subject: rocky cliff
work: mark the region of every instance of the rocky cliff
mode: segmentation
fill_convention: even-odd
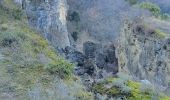
[[[135,78],[139,80],[149,80],[150,82],[163,87],[164,88],[168,87],[169,80],[169,62],[168,39],[160,36],[159,32],[154,28],[147,27],[147,24],[145,25],[144,21],[139,20],[135,20],[135,16],[139,16],[138,12],[142,11],[132,9],[130,5],[122,0],[118,1],[108,0],[110,1],[95,0],[91,1],[75,0],[35,0],[37,1],[29,0],[22,0],[25,1],[21,3],[26,11],[29,22],[31,26],[42,32],[44,36],[51,44],[57,48],[64,48],[59,52],[64,53],[65,57],[69,59],[74,62],[78,62],[78,67],[80,67],[78,73],[81,74],[86,73],[90,74],[95,73],[95,68],[104,69],[111,71],[112,68],[112,73],[122,72],[126,72],[131,75]],[[124,22],[122,18],[123,14],[130,18],[129,19],[130,23],[125,22],[124,26],[122,23]],[[71,53],[68,46],[75,48]],[[127,9],[130,14],[126,13]],[[146,14],[146,12],[142,12],[142,14]],[[19,0],[15,1],[20,2]],[[107,13],[112,12],[114,13]]]
[[[68,37],[67,24],[66,19],[68,7],[67,5],[67,1],[65,0],[23,0],[24,6],[23,6],[26,11],[29,23],[30,23],[30,27],[31,26],[43,33],[44,37],[48,40],[49,40],[51,44],[57,48],[58,47],[65,48],[66,46],[70,46],[70,42]]]
[[[169,41],[168,37],[164,37],[168,34],[166,33],[160,33],[155,29],[150,26],[144,25],[144,23],[134,23],[136,22],[131,23],[127,21],[125,21],[124,27],[120,35],[119,40],[117,51],[117,55],[119,60],[119,71],[127,72],[128,73],[134,77],[141,80],[148,80],[155,85],[156,85],[163,88],[160,89],[164,89],[167,88],[170,81],[169,79],[170,77],[169,71],[170,73],[169,58]],[[138,21],[140,20],[139,18]]]
[[[53,46],[57,52],[71,62],[75,64],[74,74],[81,78],[82,82],[86,86],[86,90],[92,92],[96,99],[98,98],[97,93],[103,94],[105,91],[108,96],[108,98],[113,97],[117,94],[121,97],[125,96],[130,97],[138,97],[138,95],[134,95],[133,92],[129,94],[130,88],[123,86],[124,91],[118,90],[119,86],[112,86],[109,84],[115,80],[111,78],[119,78],[119,73],[123,73],[132,77],[131,80],[142,83],[143,81],[148,84],[154,85],[159,90],[164,91],[168,94],[170,83],[170,54],[169,50],[170,50],[169,26],[169,22],[160,21],[152,16],[150,12],[136,8],[135,9],[125,0],[54,0],[8,0],[10,1],[1,0],[0,5],[7,4],[9,5],[0,7],[4,10],[7,10],[7,14],[13,12],[13,8],[9,8],[10,2],[15,1],[15,6],[18,6],[16,10],[12,15],[18,19],[19,12],[23,11],[27,21],[32,30],[41,33],[51,46]],[[52,58],[48,60],[43,54],[39,54],[40,50],[35,48],[34,52],[38,52],[36,58],[40,61],[40,65],[45,67],[48,65],[51,74],[56,74],[63,78],[65,74],[68,74],[72,73],[68,63],[65,62],[59,58],[54,59],[53,57],[55,53],[49,54]],[[125,79],[126,81],[119,80],[118,85],[122,84],[125,85],[130,86],[135,89],[131,89],[136,93],[136,88],[139,89],[139,85],[138,82],[133,84]],[[31,95],[38,90],[33,89],[30,93]],[[33,41],[33,47],[39,44]],[[0,60],[4,58],[4,55],[0,54]],[[108,77],[112,79],[102,82],[101,81],[109,78]],[[93,98],[93,96],[87,96],[87,98]],[[45,63],[49,61],[54,61],[51,63]],[[83,98],[85,94],[84,94],[79,97]],[[56,86],[55,82],[51,82],[55,84],[52,88]],[[49,96],[51,94],[47,91],[46,91]],[[43,47],[48,49],[48,46]],[[138,87],[133,87],[134,84]],[[12,39],[8,41],[11,43]],[[22,30],[22,27],[18,28]],[[36,85],[34,89],[37,89]],[[110,87],[113,90],[109,90]],[[147,93],[143,95],[148,95]]]

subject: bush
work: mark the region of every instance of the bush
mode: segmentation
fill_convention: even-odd
[[[154,4],[147,2],[143,2],[139,4],[139,7],[145,9],[146,9],[152,12],[153,15],[157,17],[160,15],[161,11],[160,7]]]
[[[1,26],[1,30],[4,31],[6,31],[8,29],[8,25],[6,24],[2,24]]]
[[[126,94],[130,94],[132,90],[131,88],[125,85],[122,87],[121,86],[121,91],[120,89],[121,93]]]
[[[56,60],[56,61],[49,64],[47,68],[49,72],[53,74],[57,74],[62,78],[68,78],[72,75],[73,71],[73,64],[72,64],[68,62],[63,59],[59,59],[61,60]]]
[[[127,81],[125,81],[121,79],[116,79],[118,80],[114,80],[112,83],[113,86],[120,88],[124,86],[126,82]]]
[[[151,94],[153,92],[153,88],[152,85],[142,83],[140,89],[140,91],[146,94]]]
[[[0,39],[0,45],[4,47],[7,47],[16,46],[16,43],[17,45],[19,40],[18,39],[15,35],[12,34],[14,33],[8,33],[4,32],[6,33],[0,33],[1,38]]]
[[[157,37],[161,38],[165,38],[166,37],[166,33],[160,30],[161,29],[157,29],[155,30]]]
[[[133,5],[137,3],[137,0],[124,0],[127,1],[132,5]]]
[[[107,99],[107,95],[103,95],[105,96],[99,94],[98,92],[96,96],[97,98],[97,100],[106,100]]]
[[[126,74],[122,73],[119,73],[117,74],[120,79],[123,80],[125,81],[123,82],[127,82],[127,81],[132,79],[132,77]]]
[[[34,88],[29,90],[28,92],[29,100],[93,100],[93,97],[91,93],[86,91],[84,91],[84,87],[78,83],[77,83],[73,81],[69,82],[69,84],[65,82],[60,79],[56,79],[58,80],[56,82],[52,82],[51,86],[49,87],[47,88],[49,89],[44,89],[44,87],[38,83],[39,84],[34,87]]]
[[[23,14],[21,9],[13,9],[12,11],[12,15],[15,19],[20,20]]]
[[[162,13],[164,14],[161,14],[161,19],[164,20],[170,19],[170,15],[166,13]]]
[[[118,87],[121,93],[124,94],[130,94],[131,92],[131,88],[127,85],[127,81],[120,78],[118,79],[114,81],[113,81],[112,85],[115,87]]]

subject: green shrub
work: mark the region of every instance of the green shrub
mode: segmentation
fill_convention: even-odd
[[[157,37],[161,38],[165,38],[166,37],[166,33],[160,30],[161,29],[157,29],[155,30]]]
[[[124,85],[125,86],[122,86],[120,90],[122,92],[120,93],[127,94],[131,94],[132,89],[128,86]]]
[[[154,4],[147,2],[143,2],[139,4],[139,7],[145,9],[146,9],[152,12],[153,15],[157,17],[160,15],[161,11],[160,7],[155,4]]]
[[[15,19],[20,20],[23,14],[21,9],[13,9],[12,11],[12,15]]]
[[[113,86],[120,88],[124,86],[125,85],[127,85],[125,83],[127,82],[121,79],[116,79],[118,80],[114,80],[112,83]]]
[[[118,87],[121,93],[124,94],[131,94],[131,90],[132,90],[127,84],[130,79],[128,75],[120,74],[120,72],[118,76],[120,77],[118,79],[113,81],[112,84],[114,87]]]
[[[126,80],[129,78],[123,78],[124,79],[118,78],[108,78],[110,79],[106,79],[94,84],[93,87],[93,91],[96,93],[98,93],[102,95],[107,95],[106,99],[108,97],[112,97],[121,96],[127,99],[128,100],[152,100],[152,98],[157,98],[157,100],[169,100],[169,98],[167,96],[163,95],[153,94],[155,93],[153,89],[152,90],[152,86],[141,84],[141,83],[130,80]],[[122,76],[124,77],[124,75],[120,74],[121,78]]]
[[[95,95],[97,96],[97,100],[107,100],[107,96],[105,95],[101,95],[98,93]]]
[[[146,94],[151,94],[153,92],[153,88],[152,85],[148,84],[146,84],[142,83],[140,89],[140,91]]]
[[[19,42],[18,38],[12,33],[4,32],[2,33],[0,33],[1,38],[0,39],[0,46],[7,47],[16,46],[14,45],[18,44],[18,40]]]
[[[73,64],[72,64],[68,62],[63,59],[59,59],[61,60],[56,60],[56,61],[49,64],[47,68],[49,71],[50,72],[53,74],[57,74],[62,78],[68,78],[72,75],[73,71]]]
[[[82,83],[72,81],[68,83],[64,81],[63,81],[60,79],[55,79],[55,82],[52,82],[50,86],[46,89],[44,89],[44,87],[38,83],[37,84],[34,88],[28,91],[29,99],[27,100],[94,100],[92,95],[93,94],[84,90],[84,86],[82,85],[80,84]]]
[[[5,10],[0,7],[0,49],[4,49],[0,51],[0,55],[2,55],[4,59],[0,61],[1,71],[0,69],[0,74],[3,78],[2,82],[4,82],[3,84],[9,83],[13,86],[16,91],[15,93],[13,91],[9,90],[9,92],[12,92],[17,95],[17,97],[22,96],[27,96],[26,91],[27,93],[28,89],[32,89],[36,84],[42,84],[43,89],[47,89],[47,91],[53,82],[54,78],[59,77],[65,78],[63,81],[70,81],[75,82],[71,79],[73,79],[72,75],[74,66],[63,58],[57,55],[55,51],[42,36],[35,31],[30,29],[28,23],[27,25],[27,20],[25,20],[22,16],[22,11],[19,9],[15,8],[15,6],[10,6],[13,5],[13,0],[2,0],[5,1],[4,6],[5,8],[6,6],[7,11],[3,11]],[[69,95],[75,91],[74,96],[82,100],[90,100],[91,96],[86,92],[84,88],[79,88],[78,90],[78,85],[76,84],[73,86],[68,86],[68,88],[71,88],[68,94]],[[66,92],[61,90],[55,87],[51,89],[58,89],[57,93],[52,96],[54,96],[54,97],[58,94],[60,96],[66,96],[58,93],[64,93]],[[19,100],[24,100],[28,98],[23,99],[13,98]],[[1,88],[0,87],[0,92],[4,93]],[[35,93],[35,97],[39,98],[36,93]],[[56,85],[60,87],[62,87],[57,84]],[[43,95],[44,96],[48,97],[49,96]],[[39,90],[34,90],[37,91],[39,92]],[[48,95],[51,97],[51,94]],[[4,26],[1,25],[2,23]],[[42,95],[39,96],[42,97]],[[6,88],[5,91],[7,90]],[[40,92],[42,91],[41,89]]]
[[[128,82],[127,81],[132,79],[132,77],[126,74],[122,73],[119,73],[117,74],[119,78],[123,80],[124,82]]]
[[[6,24],[2,24],[1,26],[1,30],[4,31],[6,31],[8,29],[8,25]]]
[[[23,15],[22,9],[17,5],[16,4],[14,1],[15,0],[2,0],[3,4],[4,5],[0,5],[0,9],[2,9],[4,14],[5,12],[6,14],[11,16],[15,19],[20,20]]]
[[[132,5],[133,5],[137,3],[137,0],[124,0],[127,1]]]
[[[162,13],[164,14],[161,14],[161,19],[164,20],[170,19],[170,15],[166,13]]]

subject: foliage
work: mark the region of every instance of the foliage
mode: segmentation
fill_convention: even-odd
[[[10,17],[12,17],[17,20],[21,20],[22,16],[23,18],[23,13],[21,8],[16,5],[15,5],[13,0],[3,0],[3,5],[0,6],[1,9],[5,11],[2,13],[7,13],[7,14],[12,16]]]
[[[138,0],[124,0],[127,1],[132,5],[136,4]]]
[[[126,74],[122,73],[119,73],[117,74],[119,78],[123,80],[124,82],[128,82],[127,81],[132,79],[132,77]]]
[[[36,83],[38,83],[42,85],[43,89],[49,87],[52,82],[53,79],[58,76],[62,76],[59,78],[65,78],[62,80],[67,80],[72,78],[73,64],[67,61],[63,58],[56,54],[55,50],[48,43],[39,33],[29,27],[27,20],[20,16],[22,11],[18,10],[13,10],[18,8],[13,4],[14,3],[10,0],[4,0],[5,2],[3,6],[4,7],[9,10],[4,10],[1,5],[0,10],[0,55],[2,55],[4,60],[0,60],[1,69],[0,74],[3,78],[3,83],[0,82],[0,86],[5,86],[2,84],[8,84],[7,85],[6,87],[12,88],[14,89],[8,92],[14,92],[18,95],[23,97],[24,99],[25,100],[26,96],[27,90],[34,87]],[[2,88],[0,88],[0,92],[4,92],[2,90]],[[16,99],[19,100],[23,100],[23,99],[19,98],[21,99]],[[82,95],[85,95],[85,91],[84,94]],[[9,7],[7,6],[10,5]]]
[[[170,15],[166,13],[164,13],[160,16],[162,20],[166,20],[170,19]]]
[[[126,85],[126,82],[128,82],[121,79],[116,79],[118,80],[114,80],[112,83],[112,85],[116,87],[121,88],[125,85]]]
[[[125,85],[121,87],[121,93],[127,94],[131,94],[131,88]]]
[[[29,98],[31,100],[93,100],[93,98],[90,92],[88,92],[84,91],[84,89],[82,85],[79,84],[81,83],[71,81],[70,83],[69,81],[69,85],[65,84],[68,82],[65,82],[59,79],[55,79],[55,83],[54,81],[53,83],[48,89],[44,89],[43,91],[43,86],[42,86],[39,84],[37,84],[34,88],[29,90],[28,92]]]
[[[107,96],[105,94],[104,96],[99,94],[98,92],[97,95],[97,100],[106,100],[107,98]]]
[[[151,94],[152,92],[153,90],[154,92],[152,85],[148,84],[146,84],[142,83],[140,89],[140,91],[146,94]]]
[[[145,9],[146,9],[152,12],[153,15],[156,16],[160,15],[161,11],[160,7],[154,4],[147,2],[143,2],[139,4],[139,7]]]
[[[127,86],[127,82],[132,78],[130,76],[122,73],[118,73],[118,77],[120,77],[116,80],[114,80],[112,84],[114,85],[112,86],[115,86],[119,88],[121,93],[127,94],[131,94],[131,88]]]
[[[8,25],[6,24],[1,24],[1,30],[6,31],[8,27]]]
[[[102,82],[98,83],[93,86],[94,91],[103,95],[106,94],[112,96],[123,95],[127,96],[130,95],[131,90],[130,87],[129,88],[126,84],[126,82],[125,82],[119,78],[118,79],[114,78],[111,79],[110,77],[109,79],[107,79]],[[106,87],[108,86],[111,88]]]
[[[170,19],[170,15],[166,13],[162,13],[160,7],[158,5],[148,2],[143,2],[136,5],[139,6],[141,8],[149,10],[154,16],[158,18],[163,20],[167,20]]]
[[[122,96],[126,98],[128,100],[151,100],[153,97],[158,99],[159,100],[169,100],[169,97],[168,97],[164,95],[157,95],[152,88],[151,90],[150,87],[146,86],[146,88],[144,87],[143,86],[141,83],[130,80],[127,80],[125,81],[126,78],[123,79],[119,78],[108,78],[101,82],[94,84],[93,89],[96,92],[94,93],[98,93],[102,95],[108,95],[110,98],[110,96],[114,97],[117,96],[121,97]],[[123,75],[122,75],[120,76],[125,76]]]
[[[15,19],[20,20],[23,14],[21,9],[13,9],[11,13],[12,13],[12,15]]]
[[[21,52],[23,53],[16,53],[9,50],[12,54],[14,56],[18,58],[13,59],[13,63],[20,64],[22,64],[22,62],[24,62],[23,65],[21,66],[28,67],[33,67],[37,65],[42,65],[42,64],[37,58],[39,54],[40,53],[44,53],[47,60],[45,65],[44,68],[46,68],[51,72],[55,73],[56,72],[60,72],[64,78],[64,75],[68,76],[71,75],[73,66],[68,62],[63,59],[64,58],[58,57],[57,57],[54,51],[50,50],[49,46],[48,48],[48,43],[43,39],[34,33],[28,33],[26,32],[30,30],[25,29],[27,28],[22,28],[22,30],[17,31],[15,30],[8,32],[9,30],[5,31],[7,32],[2,32],[0,35],[1,36],[0,41],[0,45],[4,47],[7,47],[7,49],[15,49],[18,51],[16,52]],[[36,37],[31,37],[34,36]],[[49,62],[48,60],[49,58]],[[14,29],[14,26],[13,27]]]
[[[41,36],[36,33],[37,32],[32,31],[24,21],[21,24],[21,22],[17,20],[13,20],[13,22],[10,22],[11,19],[10,14],[4,14],[4,15],[9,21],[3,23],[1,27],[2,30],[0,34],[0,45],[1,47],[5,47],[11,54],[11,59],[13,64],[15,64],[19,66],[28,67],[35,67],[41,65],[44,69],[48,69],[50,72],[59,74],[64,78],[68,77],[72,74],[73,66],[73,65],[57,55],[53,49],[49,46],[47,41]],[[46,61],[39,61],[41,60],[37,58],[41,54],[43,54]],[[11,50],[14,50],[18,52],[14,52]],[[42,62],[46,62],[45,64]],[[0,18],[2,16],[1,14]]]
[[[166,33],[160,30],[161,29],[156,29],[155,31],[157,36],[160,38],[165,38],[166,37]]]
[[[50,65],[46,68],[52,73],[55,74],[55,73],[59,75],[61,78],[66,78],[70,77],[71,74],[72,76],[73,71],[72,73],[73,69],[73,64],[72,64],[68,62],[63,59],[59,59],[56,61],[48,64]]]

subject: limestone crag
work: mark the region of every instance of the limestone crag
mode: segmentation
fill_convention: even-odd
[[[159,38],[157,35],[157,34],[152,28],[146,27],[142,24],[140,23],[131,23],[127,21],[125,21],[124,27],[120,35],[119,40],[119,45],[117,48],[117,55],[119,63],[119,71],[121,72],[125,72],[129,74],[138,79],[143,80],[149,80],[151,83],[160,87],[162,87],[163,90],[168,87],[168,83],[170,82],[170,73],[169,55],[170,53],[168,49],[169,46],[168,41],[170,39]]]
[[[66,58],[73,62],[74,63],[76,63],[77,67],[75,69],[75,74],[80,75],[80,76],[86,74],[90,75],[91,76],[95,76],[95,78],[100,78],[98,79],[105,77],[105,75],[102,75],[104,71],[105,72],[110,73],[112,76],[116,74],[118,71],[118,59],[116,57],[115,52],[115,48],[113,44],[111,45],[104,45],[104,46],[100,44],[95,43],[88,41],[84,43],[83,47],[84,51],[82,52],[76,51],[78,50],[71,48],[73,47],[66,47],[63,51],[65,54]]]
[[[53,46],[58,47],[65,48],[66,46],[70,46],[70,44],[68,36],[67,28],[66,24],[67,8],[67,1],[65,0],[37,0],[35,1],[31,0],[27,0],[25,6],[26,4],[26,11],[27,15],[30,25],[31,26],[37,29],[41,32],[42,32],[45,38],[50,41]]]
[[[148,26],[151,20],[144,20],[136,18],[136,16],[145,15],[143,18],[146,19],[154,19],[151,17],[146,17],[151,15],[131,7],[128,3],[123,0],[81,0],[21,0],[15,0],[25,10],[27,15],[30,26],[33,27],[43,34],[46,39],[57,49],[59,53],[72,62],[76,64],[75,73],[76,75],[93,77],[94,78],[101,78],[111,74],[113,76],[119,72],[123,72],[127,73],[137,80],[147,80],[161,89],[164,90],[169,87],[168,85],[170,82],[170,60],[169,62],[170,54],[170,40],[168,36],[164,37],[155,30],[157,29],[151,26],[158,26],[159,29],[162,25],[158,20],[156,21],[154,20],[155,23]],[[126,16],[128,20],[124,21],[122,17],[126,18],[124,17]],[[165,29],[169,28],[167,27],[169,24],[164,25]]]

